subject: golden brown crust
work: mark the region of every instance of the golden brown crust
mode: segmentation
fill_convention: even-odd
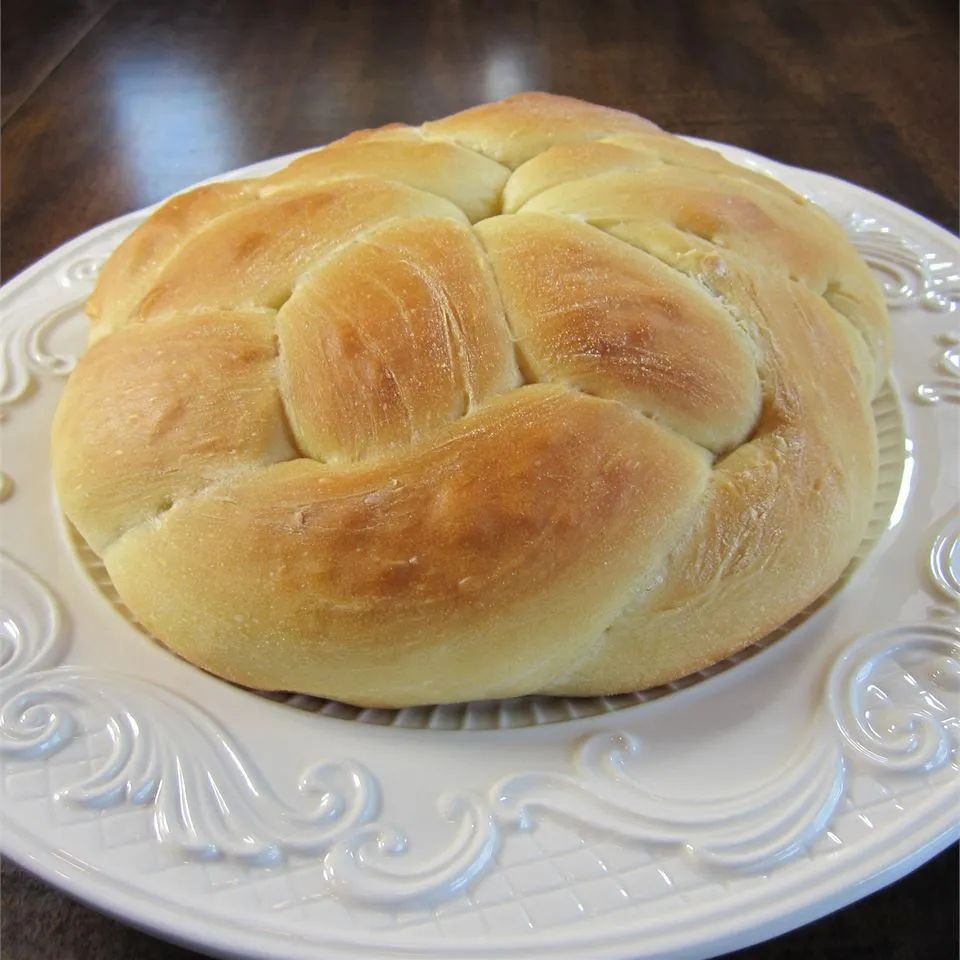
[[[140,329],[124,329],[93,345],[69,380],[54,421],[52,443],[54,477],[65,512],[95,550],[100,551],[126,529],[160,513],[180,497],[191,494],[231,471],[291,458],[277,384],[272,315],[268,313],[219,312],[193,317],[179,317]]]
[[[153,634],[195,664],[238,682],[388,707],[542,692],[610,694],[676,678],[738,650],[801,610],[835,581],[863,535],[875,488],[876,448],[869,403],[888,367],[888,322],[880,292],[863,262],[827,215],[775,182],[675,138],[635,116],[547,94],[525,94],[414,128],[398,125],[353,134],[267,178],[200,187],[161,206],[112,256],[90,301],[94,343],[69,381],[53,427],[54,474],[63,509],[104,561],[121,597]]]
[[[801,205],[804,201],[782,184],[768,177],[732,163],[717,152],[656,131],[652,133],[613,134],[598,140],[576,140],[559,144],[539,153],[518,168],[510,178],[503,195],[503,213],[514,213],[535,196],[554,186],[615,172],[645,172],[668,166],[721,174],[751,182],[763,188],[788,197]]]
[[[169,200],[119,246],[102,269],[97,286],[87,303],[87,312],[93,324],[91,340],[105,335],[125,324],[135,312],[140,301],[152,288],[160,272],[187,239],[208,222],[255,199],[256,194],[247,181],[233,181],[196,188]]]
[[[569,676],[551,685],[551,692],[588,696],[622,683],[624,689],[638,689],[675,679],[681,660],[693,671],[722,659],[757,639],[784,622],[783,610],[801,611],[841,575],[867,525],[876,481],[876,444],[871,411],[865,391],[850,388],[860,380],[859,343],[844,334],[843,323],[822,300],[799,285],[779,282],[767,273],[727,262],[722,271],[709,262],[701,267],[710,286],[748,312],[764,341],[764,410],[754,438],[723,459],[715,468],[700,514],[679,548],[672,552],[655,588],[637,595],[606,633],[596,655]],[[642,636],[643,657],[629,656]],[[799,365],[793,360],[801,351],[807,362]]]
[[[418,219],[390,223],[339,252],[321,270],[305,279],[277,316],[282,373],[292,424],[302,450],[320,461],[351,460],[410,444],[442,424],[467,414],[493,395],[520,385],[510,333],[494,281],[479,244],[470,230],[449,220]]]
[[[554,145],[567,142],[589,140],[620,134],[658,132],[659,128],[651,122],[630,113],[588,103],[572,98],[536,92],[517,94],[495,103],[484,104],[423,125],[424,135],[452,141],[482,154],[512,169]]]
[[[760,385],[753,344],[718,302],[693,283],[650,256],[577,221],[537,214],[520,214],[487,220],[477,229],[491,257],[528,375],[537,380],[566,383],[574,388],[622,402],[667,425],[716,453],[741,443],[752,430],[760,410]]]
[[[216,218],[186,240],[158,274],[149,293],[139,302],[134,319],[143,321],[180,312],[208,309],[279,308],[290,296],[297,281],[336,251],[382,223],[405,217],[438,217],[468,223],[463,213],[449,201],[395,182],[360,177],[270,193],[256,201]]]
[[[115,585],[150,630],[201,666],[240,682],[284,690],[296,675],[298,688],[367,705],[396,705],[516,694],[539,687],[580,657],[624,603],[639,569],[655,568],[698,502],[708,475],[708,460],[697,448],[610,402],[538,384],[509,393],[411,452],[351,468],[333,469],[302,459],[262,470],[176,505],[155,524],[139,526],[106,550],[105,561]],[[248,638],[241,658],[236,653],[237,632]]]
[[[684,256],[719,250],[738,252],[757,266],[767,267],[788,281],[801,282],[841,310],[864,338],[875,362],[874,390],[878,389],[889,364],[888,320],[879,286],[838,225],[816,207],[776,193],[747,180],[688,168],[666,167],[639,176],[618,172],[566,183],[538,194],[521,210],[559,214],[587,221],[679,267]]]
[[[449,200],[463,211],[472,222],[491,216],[499,210],[500,195],[510,174],[507,168],[475,152],[441,140],[426,140],[417,128],[392,125],[378,130],[357,132],[321,150],[302,156],[282,170],[264,180],[264,191],[309,186],[332,180],[367,176],[400,181],[419,190],[434,193]]]

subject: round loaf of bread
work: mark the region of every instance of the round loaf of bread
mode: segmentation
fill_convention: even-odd
[[[879,288],[840,228],[821,210],[775,181],[672,136],[637,116],[557,96],[527,93],[415,127],[396,125],[350,135],[266,177],[203,186],[167,201],[109,259],[88,305],[92,343],[68,382],[54,423],[52,452],[57,491],[67,516],[102,559],[122,599],[154,636],[193,664],[241,684],[388,707],[543,693],[571,695],[615,694],[669,681],[729,656],[800,612],[839,577],[863,537],[874,499],[878,454],[870,403],[888,367],[888,320]]]

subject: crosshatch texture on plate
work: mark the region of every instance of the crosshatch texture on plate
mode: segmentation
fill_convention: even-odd
[[[77,639],[86,617],[81,603],[63,601],[64,578],[75,577],[70,596],[97,595],[61,537],[54,559],[24,541],[7,540],[0,644],[3,819],[17,849],[55,844],[81,877],[92,866],[104,877],[102,903],[122,903],[126,886],[197,919],[192,929],[223,946],[235,930],[277,955],[304,955],[318,943],[343,951],[396,947],[438,952],[455,936],[469,950],[514,955],[553,943],[556,954],[635,947],[638,931],[653,952],[665,943],[708,944],[722,926],[715,912],[722,907],[744,931],[801,907],[845,870],[860,884],[914,837],[950,821],[958,796],[960,536],[956,491],[945,495],[941,476],[957,432],[960,267],[947,236],[892,205],[829,179],[772,166],[840,218],[885,286],[896,330],[914,329],[875,410],[883,464],[876,513],[846,589],[779,633],[787,646],[802,629],[828,631],[835,617],[862,618],[865,627],[835,637],[804,723],[772,754],[766,774],[717,796],[680,791],[667,802],[651,784],[646,715],[673,716],[688,699],[734,688],[741,671],[718,666],[705,677],[623,702],[497,705],[496,709],[363,713],[322,702],[301,703],[316,717],[250,696],[257,717],[272,723],[314,723],[323,736],[290,752],[277,778],[241,718],[206,709],[202,691],[219,682],[199,674],[181,688],[105,668]],[[0,398],[11,430],[26,430],[74,359],[61,342],[107,253],[142,215],[135,215],[70,244],[6,290]],[[557,749],[548,757],[529,747],[488,782],[450,760],[448,791],[424,796],[408,819],[395,825],[393,799],[411,788],[383,752],[384,722],[403,736],[479,738],[488,754],[509,737],[542,737]],[[0,511],[15,511],[33,496],[45,455],[15,446],[5,453]],[[902,572],[902,613],[885,625],[870,619],[869,586],[894,561]],[[337,732],[348,728],[369,739],[369,748],[344,759],[337,754]],[[778,643],[764,656],[735,658],[751,671],[789,648]],[[150,924],[150,908],[128,906],[132,916]],[[731,150],[732,158],[767,167],[767,162]],[[62,536],[53,512],[44,519],[54,538]]]

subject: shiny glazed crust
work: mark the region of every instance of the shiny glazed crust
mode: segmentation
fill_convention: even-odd
[[[613,694],[675,679],[733,653],[795,615],[837,580],[863,536],[875,493],[877,452],[870,403],[888,366],[888,322],[881,294],[863,262],[828,216],[781,185],[680,140],[633,115],[547,94],[525,94],[413,128],[399,125],[352,134],[269,177],[204,186],[170,200],[114,252],[89,303],[91,346],[70,378],[54,422],[52,453],[57,490],[67,516],[101,557],[124,602],[156,637],[194,664],[247,686],[309,693],[371,706],[402,706],[532,693]]]

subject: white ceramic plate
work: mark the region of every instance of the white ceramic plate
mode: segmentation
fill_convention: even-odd
[[[958,835],[960,716],[958,441],[960,434],[960,247],[953,237],[896,204],[829,177],[788,168],[735,149],[720,148],[733,159],[766,170],[819,202],[839,218],[887,288],[894,327],[894,372],[876,407],[883,466],[874,524],[841,589],[766,643],[695,678],[638,696],[572,701],[533,698],[502,703],[398,711],[362,711],[308,698],[269,699],[206,676],[150,641],[118,607],[101,570],[65,527],[53,498],[47,454],[49,425],[63,380],[85,340],[81,306],[105,257],[147,212],[122,217],[67,244],[12,281],[2,292],[3,505],[0,732],[3,851],[68,892],[153,932],[214,953],[292,958],[326,956],[601,957],[708,956],[766,938],[839,907],[908,872]],[[289,160],[282,157],[232,175],[264,174]]]

